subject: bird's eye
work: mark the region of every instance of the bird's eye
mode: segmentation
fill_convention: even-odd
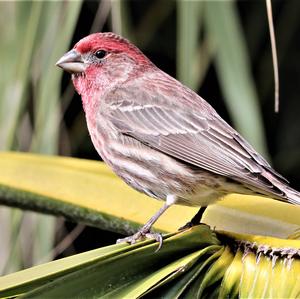
[[[107,53],[106,51],[102,50],[97,50],[94,55],[99,59],[101,59],[105,57]]]

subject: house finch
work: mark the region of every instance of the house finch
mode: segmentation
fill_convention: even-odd
[[[161,243],[161,235],[151,233],[151,226],[168,207],[175,204],[203,207],[192,220],[192,224],[199,222],[204,207],[215,202],[228,193],[251,194],[258,194],[272,197],[278,200],[294,204],[300,204],[300,193],[289,187],[287,180],[274,170],[263,157],[259,155],[245,139],[224,121],[208,103],[194,92],[158,68],[135,46],[125,39],[113,33],[94,33],[82,39],[57,62],[58,66],[71,73],[74,87],[81,96],[89,132],[93,143],[99,154],[118,176],[133,188],[154,198],[164,200],[165,204],[135,235],[121,240],[131,243],[146,237],[154,238]]]

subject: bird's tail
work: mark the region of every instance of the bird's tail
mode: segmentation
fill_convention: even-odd
[[[268,172],[264,172],[264,177],[273,185],[272,188],[273,195],[275,190],[277,190],[277,199],[296,205],[300,205],[300,192],[292,188],[288,185],[289,182],[280,175],[273,171],[272,173]]]
[[[287,199],[287,201],[291,203],[296,205],[300,205],[300,192],[299,192],[288,186],[286,186],[284,191],[286,195]]]

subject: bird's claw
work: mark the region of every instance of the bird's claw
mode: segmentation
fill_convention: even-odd
[[[153,233],[150,231],[143,231],[143,229],[142,229],[139,231],[131,236],[123,238],[117,240],[117,244],[121,243],[125,243],[134,244],[137,242],[142,241],[146,239],[152,239],[156,240],[159,244],[158,248],[154,251],[156,252],[160,250],[162,246],[163,242],[163,239],[161,234],[159,233]]]
[[[183,226],[178,229],[178,231],[183,231],[183,230],[191,228],[195,226],[206,226],[210,228],[210,226],[206,224],[201,222],[202,223],[195,223],[191,221],[188,222]]]
[[[201,207],[194,217],[188,222],[183,226],[178,229],[180,231],[191,228],[197,225],[201,224],[202,217],[206,209],[206,207]]]
[[[196,225],[198,224],[195,224],[191,221],[190,221],[188,222],[184,225],[178,229],[180,231],[191,228]]]

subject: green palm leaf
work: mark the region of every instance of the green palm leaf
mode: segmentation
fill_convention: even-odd
[[[300,241],[232,233],[221,231],[212,231],[207,225],[201,225],[185,231],[165,235],[162,249],[156,253],[157,243],[153,241],[145,241],[134,245],[118,244],[86,252],[14,273],[0,278],[0,297],[48,298],[55,297],[89,298],[93,297],[114,298],[164,297],[171,298],[241,297],[245,298],[262,297],[296,297],[300,295],[299,280],[300,269],[299,256]],[[17,153],[0,153],[0,203],[61,215],[110,230],[126,233],[131,233],[155,211],[160,204],[132,190],[123,183],[102,163],[70,158],[51,157]],[[251,216],[258,227],[268,228],[268,224],[278,222],[284,229],[278,232],[272,231],[273,235],[290,235],[299,224],[296,207],[262,198],[235,196],[231,196],[224,202],[207,211],[205,219],[214,227],[213,218],[217,224],[221,220],[220,215],[231,217],[231,225],[225,223],[223,227],[237,227],[251,218],[236,218],[239,214]],[[162,218],[155,228],[161,231],[173,231],[192,216],[196,209],[177,206]],[[252,225],[248,225],[249,231],[256,228]],[[237,206],[233,218],[233,205]],[[257,205],[252,209],[252,201]],[[264,203],[261,208],[258,202]]]
[[[300,240],[282,240],[273,238],[213,232],[204,224],[185,231],[166,235],[162,249],[158,252],[154,252],[158,245],[152,241],[147,241],[132,245],[119,244],[98,249],[38,266],[9,275],[0,278],[0,297],[23,295],[22,298],[50,298],[61,297],[84,298],[138,298],[142,297],[189,298],[210,298],[214,293],[214,297],[225,298],[233,298],[237,297],[248,298],[274,298],[285,297],[294,298],[300,296],[299,274],[300,270],[299,252]]]

